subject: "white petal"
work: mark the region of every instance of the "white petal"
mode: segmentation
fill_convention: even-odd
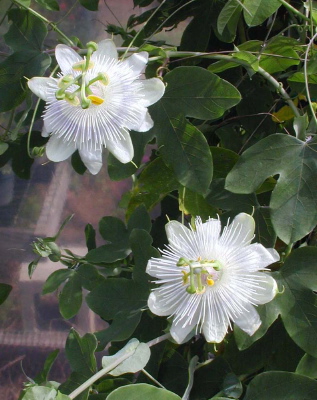
[[[44,122],[41,134],[43,138],[44,137],[49,137],[49,136],[51,132],[52,131],[48,129],[46,125],[45,120],[44,121]]]
[[[190,337],[195,334],[194,328],[197,326],[199,318],[199,312],[197,311],[193,317],[191,322],[190,322],[185,325],[184,325],[187,321],[189,318],[187,315],[177,321],[177,323],[176,324],[173,320],[172,326],[170,330],[170,332],[173,338],[176,342],[180,344],[190,339]],[[192,332],[191,336],[189,336],[191,333]]]
[[[91,174],[96,175],[100,170],[102,166],[102,150],[94,150],[90,151],[87,149],[80,149],[79,152],[81,158],[83,162]]]
[[[248,246],[247,245],[247,249],[252,251],[254,256],[252,258],[257,261],[254,261],[254,265],[257,269],[257,270],[265,268],[270,265],[280,260],[280,257],[278,253],[275,249],[270,248],[270,249],[265,248],[264,246],[258,243],[254,243]]]
[[[177,307],[177,301],[171,302],[167,302],[165,297],[161,294],[163,294],[162,290],[158,289],[151,292],[151,293],[148,300],[148,306],[152,313],[153,313],[159,316],[168,316],[172,314],[173,314]]]
[[[44,101],[48,101],[49,94],[52,90],[52,86],[56,87],[56,91],[58,89],[56,81],[54,78],[40,77],[33,77],[35,78],[31,78],[28,82],[28,85],[31,91]]]
[[[249,244],[252,240],[254,236],[255,226],[255,222],[253,217],[245,213],[241,213],[237,215],[229,226],[224,228],[223,233],[221,239],[221,243],[230,246],[241,246]]]
[[[228,328],[228,323],[224,323],[224,321],[223,320],[221,324],[215,320],[211,321],[210,315],[207,314],[207,318],[203,325],[203,333],[207,342],[212,343],[218,343],[222,342],[227,332]]]
[[[147,52],[139,52],[141,53],[137,53],[133,54],[129,57],[123,61],[123,64],[127,65],[136,76],[140,75],[143,72],[148,61],[148,56],[149,56]]]
[[[115,141],[107,140],[106,142],[106,146],[111,153],[121,162],[123,163],[127,163],[131,161],[133,159],[134,153],[133,145],[129,134],[126,130],[122,130],[121,132],[123,137],[119,140]]]
[[[146,132],[152,128],[154,124],[154,123],[151,117],[146,108],[144,108],[144,114],[142,120],[141,118],[138,124],[134,123],[135,124],[127,124],[127,128],[130,130],[133,130],[139,132]]]
[[[71,48],[68,46],[61,44],[60,44],[56,46],[55,52],[55,56],[61,70],[64,74],[70,72],[70,71],[75,63],[81,61],[82,57]]]
[[[241,329],[251,336],[255,333],[260,326],[261,325],[261,321],[259,315],[254,306],[253,306],[249,304],[244,304],[245,311],[236,317],[234,319],[234,323],[239,326],[240,330]]]
[[[168,240],[171,243],[175,241],[175,240],[182,239],[186,241],[189,246],[191,246],[191,242],[194,238],[194,232],[189,229],[179,222],[174,220],[169,222],[165,225],[165,229]]]
[[[76,149],[75,144],[74,142],[66,142],[59,138],[55,135],[52,135],[49,140],[46,146],[46,154],[47,156],[51,161],[58,162],[62,161],[66,159],[71,156]]]
[[[143,96],[141,103],[146,107],[147,107],[155,103],[159,100],[160,100],[163,95],[165,91],[165,86],[163,82],[158,78],[152,78],[150,79],[142,80],[142,88],[139,93]]]
[[[262,273],[260,272],[261,273],[256,273],[252,274],[252,277],[259,283],[259,287],[257,288],[256,293],[252,294],[252,301],[256,304],[265,304],[269,302],[274,298],[278,291],[278,287],[276,281],[269,275],[263,272]]]
[[[215,246],[218,242],[220,234],[221,228],[221,224],[220,220],[216,219],[210,219],[203,223],[202,223],[200,218],[198,217],[195,222],[196,224],[196,230],[197,240],[200,245],[200,251],[203,253],[199,255],[203,258],[209,258],[210,254],[212,254]]]
[[[108,59],[111,58],[116,60],[118,59],[118,55],[116,46],[112,40],[110,39],[105,39],[98,43],[98,47],[97,51],[93,53],[91,59],[93,60],[97,57]]]
[[[154,123],[149,113],[150,112],[146,112],[145,117],[142,124],[137,128],[139,129],[134,129],[138,132],[146,132],[150,130],[154,125]]]

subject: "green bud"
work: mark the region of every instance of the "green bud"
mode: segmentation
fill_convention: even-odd
[[[48,242],[47,245],[50,250],[51,250],[51,254],[48,256],[51,261],[56,262],[60,260],[61,256],[61,252],[59,246],[54,242]]]
[[[42,157],[44,155],[45,151],[45,147],[43,146],[41,147],[36,147],[32,148],[31,154],[33,158],[38,157]]]

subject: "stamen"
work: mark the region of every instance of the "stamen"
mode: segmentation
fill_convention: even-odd
[[[86,59],[79,61],[74,64],[73,63],[72,69],[76,71],[82,71],[86,70],[91,69],[94,67],[94,63],[91,61],[89,61],[87,68],[86,65]]]
[[[101,97],[94,95],[90,95],[86,97],[90,100],[91,100],[92,104],[96,105],[100,105],[104,103],[104,99],[101,98]]]
[[[208,286],[213,286],[215,283],[215,281],[209,276],[206,277],[206,282]]]
[[[70,104],[74,106],[78,106],[80,103],[80,101],[78,97],[73,94],[70,94],[66,93],[65,100]]]

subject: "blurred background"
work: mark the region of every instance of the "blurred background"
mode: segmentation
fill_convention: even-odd
[[[73,218],[66,226],[58,242],[61,247],[69,249],[79,255],[85,255],[87,251],[85,244],[84,229],[86,224],[91,223],[97,229],[100,217],[110,215],[124,219],[124,211],[118,207],[122,194],[130,188],[131,181],[112,182],[107,175],[106,160],[100,173],[96,177],[86,173],[81,177],[72,168],[69,160],[56,164],[48,161],[43,157],[34,161],[30,179],[21,179],[15,175],[9,163],[0,169],[0,282],[12,285],[13,289],[9,297],[0,308],[0,399],[16,400],[23,384],[40,372],[48,354],[55,349],[61,349],[50,375],[50,380],[63,381],[69,373],[69,368],[63,351],[69,328],[73,327],[81,334],[106,328],[106,323],[92,313],[84,303],[79,314],[71,320],[64,321],[59,314],[57,294],[41,295],[43,283],[52,272],[63,267],[60,263],[40,262],[30,281],[28,274],[28,265],[35,257],[30,244],[38,237],[54,236],[65,217],[74,214]],[[60,21],[59,28],[70,36],[75,35],[84,43],[92,40],[96,41],[109,37],[105,30],[106,24],[125,25],[130,15],[143,13],[145,8],[133,8],[133,0],[100,0],[98,12],[91,12],[80,6],[76,0],[59,0],[60,12],[50,12],[40,8],[35,8],[53,22]],[[2,36],[8,28],[5,12],[13,4],[8,0],[1,0],[0,18],[2,22],[0,26],[0,61],[8,54],[8,49],[4,44]],[[177,30],[167,33],[163,32],[157,37],[175,45],[179,44],[183,27],[179,26]],[[55,34],[51,32],[45,42],[47,48],[54,48],[57,43]],[[9,117],[5,114],[0,114],[0,131],[4,131]]]

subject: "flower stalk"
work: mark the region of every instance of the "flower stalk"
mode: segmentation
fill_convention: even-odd
[[[92,384],[115,368],[124,361],[133,355],[135,349],[124,354],[107,367],[102,369],[95,374],[76,389],[70,394],[68,396],[71,400],[76,398],[80,394],[91,386]],[[151,347],[167,339],[171,338],[171,334],[167,333],[152,340],[146,343],[150,347]]]

